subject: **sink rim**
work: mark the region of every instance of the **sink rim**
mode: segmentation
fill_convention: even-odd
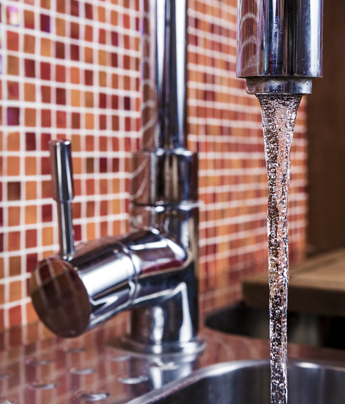
[[[163,399],[177,391],[189,386],[207,377],[218,376],[228,372],[251,367],[269,366],[270,362],[269,359],[259,359],[257,360],[243,360],[223,362],[218,363],[201,368],[194,371],[190,374],[182,378],[170,382],[158,389],[153,390],[148,393],[129,401],[127,404],[152,404],[157,402],[158,400]],[[292,367],[307,368],[321,368],[341,371],[345,373],[345,364],[340,364],[337,362],[321,360],[304,360],[290,359],[288,362],[288,368]]]

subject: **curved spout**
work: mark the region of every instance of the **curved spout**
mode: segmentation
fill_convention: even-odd
[[[157,305],[175,295],[183,283],[183,279],[186,275],[190,276],[191,267],[193,260],[186,250],[177,242],[153,229],[136,231],[123,239],[105,238],[80,247],[69,261],[64,260],[58,256],[45,259],[35,268],[30,281],[30,290],[33,304],[40,318],[49,329],[59,336],[64,337],[75,337],[94,327],[119,312],[144,305]],[[184,294],[187,299],[184,303],[188,302],[188,293],[185,289]],[[191,333],[196,335],[196,331],[190,326]]]

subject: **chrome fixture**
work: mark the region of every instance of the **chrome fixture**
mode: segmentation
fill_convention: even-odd
[[[237,77],[247,78],[247,91],[252,94],[261,93],[281,93],[310,94],[312,89],[312,78],[322,77],[322,59],[322,26],[323,0],[295,0],[291,1],[281,0],[254,1],[250,0],[238,0],[238,35],[237,58]]]
[[[74,248],[71,207],[73,195],[73,185],[70,142],[60,140],[51,142],[50,147],[53,183],[53,197],[58,203],[60,253],[40,262],[33,271],[30,282],[30,291],[34,307],[43,323],[56,334],[62,337],[75,337],[103,322],[124,310],[131,310],[131,319],[128,334],[116,342],[127,349],[150,353],[193,352],[202,349],[203,345],[198,339],[198,226],[197,155],[186,149],[186,41],[187,7],[186,0],[144,0],[142,24],[142,128],[143,150],[133,155],[132,212],[133,232],[121,238],[108,237],[88,243],[82,243]]]

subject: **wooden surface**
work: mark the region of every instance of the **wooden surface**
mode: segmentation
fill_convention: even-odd
[[[344,44],[345,40],[345,25],[344,21],[345,9],[345,1],[339,0],[324,1],[324,26],[323,35],[324,39],[323,52],[324,69],[323,78],[313,80],[312,95],[307,97],[308,166],[308,184],[306,192],[308,193],[308,242],[311,253],[324,253],[345,247],[345,190],[344,183],[345,161],[345,127],[344,122],[345,100],[345,76],[344,72],[345,60]],[[294,168],[292,163],[292,173]]]
[[[302,263],[291,267],[290,274],[288,305],[290,311],[315,313],[320,315],[345,316],[345,250],[340,250],[335,252],[316,257],[308,260]],[[246,279],[243,283],[243,294],[244,300],[248,305],[256,307],[267,307],[269,295],[268,280],[268,275],[265,274]]]

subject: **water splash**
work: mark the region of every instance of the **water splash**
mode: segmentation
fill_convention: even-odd
[[[269,280],[270,300],[269,304],[270,320],[270,337],[271,351],[270,355],[271,375],[271,404],[287,404],[287,308],[289,275],[287,205],[290,177],[290,152],[296,115],[301,99],[300,95],[257,95],[262,109],[262,115],[265,145],[265,152],[269,190],[267,224],[268,232]]]

